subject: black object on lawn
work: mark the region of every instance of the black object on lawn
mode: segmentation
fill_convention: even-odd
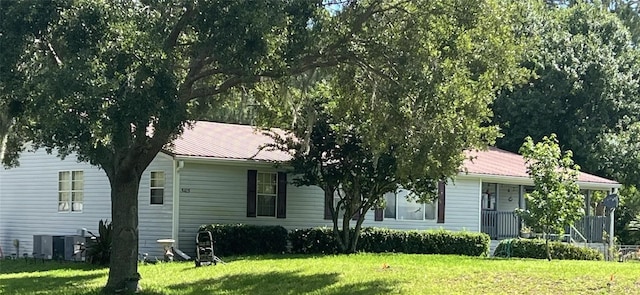
[[[224,263],[221,259],[215,256],[214,250],[215,242],[213,239],[212,233],[209,231],[199,231],[196,236],[196,253],[195,266],[198,267],[202,265],[215,265],[219,262]]]

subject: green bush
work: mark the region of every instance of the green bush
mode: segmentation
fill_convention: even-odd
[[[110,261],[111,253],[113,230],[113,224],[107,221],[100,220],[98,227],[98,235],[96,235],[90,231],[87,232],[92,236],[86,245],[86,259],[89,263],[103,265],[109,265]]]
[[[358,245],[358,250],[364,252],[382,253],[387,252],[396,252],[426,254],[451,254],[473,256],[487,256],[489,249],[490,238],[486,234],[466,232],[454,232],[442,230],[430,231],[404,231],[379,228],[364,228],[360,233]],[[332,228],[314,228],[312,229],[299,229],[292,231],[289,235],[293,253],[314,253],[331,254],[339,252],[337,244],[333,236]]]
[[[312,253],[317,254],[334,254],[339,252],[339,248],[337,243],[334,238],[332,229],[324,227],[320,228],[296,229],[290,232],[288,237],[291,244],[291,253],[301,253],[308,254]]]
[[[215,251],[217,256],[226,255],[243,255],[266,254],[273,254],[286,252],[287,236],[288,232],[283,226],[262,226],[238,224],[212,224],[210,225],[203,225],[199,227],[200,232],[204,230],[211,231],[215,242]]]
[[[545,259],[547,258],[545,245],[545,240],[541,239],[507,239],[500,242],[495,251],[494,256],[499,257],[511,257],[526,258]],[[597,250],[593,249],[555,241],[550,241],[550,250],[552,259],[579,260],[603,260],[603,254]]]

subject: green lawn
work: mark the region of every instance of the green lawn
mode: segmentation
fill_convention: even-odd
[[[640,294],[640,263],[632,263],[578,261],[510,260],[432,255],[380,254],[359,254],[347,256],[270,256],[227,259],[227,264],[195,268],[192,263],[165,263],[154,265],[140,265],[144,294],[363,294],[597,294]],[[84,263],[34,262],[0,260],[0,294],[95,294],[106,281],[107,269],[93,267]]]

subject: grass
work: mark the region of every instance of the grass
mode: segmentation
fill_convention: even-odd
[[[346,256],[295,256],[291,255],[250,257],[227,259],[227,264],[195,268],[192,263],[165,263],[154,265],[140,265],[139,270],[142,276],[143,294],[155,295],[160,294],[356,294],[364,295],[375,294],[640,294],[640,263],[595,262],[591,261],[557,261],[510,259],[497,259],[433,255],[381,254],[359,254]],[[97,294],[106,281],[108,270],[81,263],[33,262],[2,260],[0,264],[0,294]]]

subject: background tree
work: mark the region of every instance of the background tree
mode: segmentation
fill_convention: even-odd
[[[154,0],[130,1],[2,1],[1,20],[30,18],[29,12],[54,12],[59,17],[48,19],[35,16],[36,20],[43,22],[43,29],[22,34],[21,25],[3,25],[1,36],[19,36],[24,45],[20,50],[17,64],[8,63],[13,71],[20,75],[19,96],[3,97],[2,105],[13,101],[19,111],[13,119],[14,124],[8,138],[6,164],[16,166],[19,153],[25,149],[24,142],[29,142],[32,149],[44,148],[63,157],[74,152],[80,161],[86,161],[104,170],[110,182],[113,226],[113,244],[109,276],[104,291],[113,292],[128,287],[131,292],[137,280],[138,222],[137,192],[142,173],[160,150],[195,119],[235,98],[226,94],[234,88],[276,78],[295,75],[319,67],[331,67],[343,64],[367,66],[385,59],[380,52],[369,51],[371,39],[360,37],[366,24],[375,22],[389,13],[403,13],[407,1],[284,1],[274,0],[246,1],[176,1]],[[326,5],[337,5],[338,9],[327,10]]]
[[[584,215],[584,196],[580,194],[577,178],[580,167],[574,164],[571,151],[561,152],[555,133],[544,137],[541,142],[534,143],[531,137],[527,137],[520,150],[527,164],[527,171],[534,183],[534,189],[532,193],[525,194],[525,198],[528,202],[526,211],[521,209],[517,211],[527,225],[543,233],[545,239],[547,258],[551,261],[551,255],[549,245],[550,234],[564,235],[564,228],[572,225]]]
[[[636,244],[640,243],[640,229],[639,225],[640,215],[640,194],[637,189],[637,185],[640,185],[640,143],[637,138],[640,138],[640,123],[627,124],[629,125],[624,129],[620,128],[617,132],[612,132],[604,134],[599,138],[598,143],[599,154],[601,155],[599,163],[606,174],[624,184],[617,194],[620,196],[620,205],[615,211],[615,232],[619,242],[622,244]]]
[[[523,65],[533,73],[528,82],[502,92],[494,104],[494,123],[499,124],[504,135],[498,142],[499,147],[516,152],[523,138],[528,136],[540,140],[545,134],[556,133],[563,149],[573,150],[576,162],[580,163],[586,171],[602,174],[602,168],[598,164],[601,154],[597,153],[597,140],[600,135],[614,130],[626,119],[637,123],[639,111],[637,51],[631,44],[629,33],[615,15],[593,5],[583,3],[561,9],[535,9],[530,17],[531,24],[525,28],[528,33],[540,36],[539,43],[527,53]]]
[[[640,240],[640,224],[638,216],[640,209],[640,193],[635,186],[623,186],[618,193],[620,197],[620,205],[615,211],[615,216],[614,229],[619,243],[623,245],[628,245],[632,244],[637,245]]]
[[[637,44],[640,39],[640,1],[636,0],[547,0],[544,2],[553,7],[567,7],[583,3],[587,3],[601,7],[601,8],[615,13],[625,25],[632,35],[633,44]]]
[[[546,6],[534,1],[525,17],[527,25],[521,28],[521,33],[533,37],[534,44],[526,54],[523,64],[532,74],[527,83],[502,91],[493,107],[495,115],[493,122],[500,125],[504,137],[497,141],[497,146],[515,152],[526,135],[538,140],[546,134],[556,133],[562,149],[573,150],[575,160],[585,171],[617,180],[626,186],[636,186],[640,184],[640,160],[635,153],[637,149],[637,125],[640,120],[639,114],[640,98],[638,83],[640,75],[640,53],[633,35],[628,32],[639,28],[629,24],[637,17],[622,20],[618,10],[629,5],[634,1],[546,1],[552,5]],[[640,213],[640,208],[636,208],[635,214]]]
[[[463,149],[484,148],[495,139],[498,130],[488,124],[491,112],[488,106],[498,89],[520,76],[516,62],[522,45],[512,34],[512,17],[515,12],[514,7],[479,1],[459,1],[453,5],[448,1],[412,1],[405,4],[402,9],[374,17],[376,21],[364,25],[360,41],[369,46],[365,56],[374,62],[342,65],[318,77],[309,77],[322,81],[311,88],[302,86],[298,81],[281,86],[288,89],[300,85],[299,90],[293,91],[308,97],[301,106],[290,109],[299,112],[279,114],[290,118],[296,140],[285,142],[283,149],[294,151],[294,173],[301,175],[298,184],[320,186],[329,196],[338,195],[337,202],[330,205],[336,236],[344,252],[355,252],[360,227],[369,209],[384,206],[383,194],[395,191],[399,185],[415,193],[411,195],[421,201],[433,201],[438,182],[457,174],[464,158]],[[351,219],[356,215],[355,230],[351,231]]]

